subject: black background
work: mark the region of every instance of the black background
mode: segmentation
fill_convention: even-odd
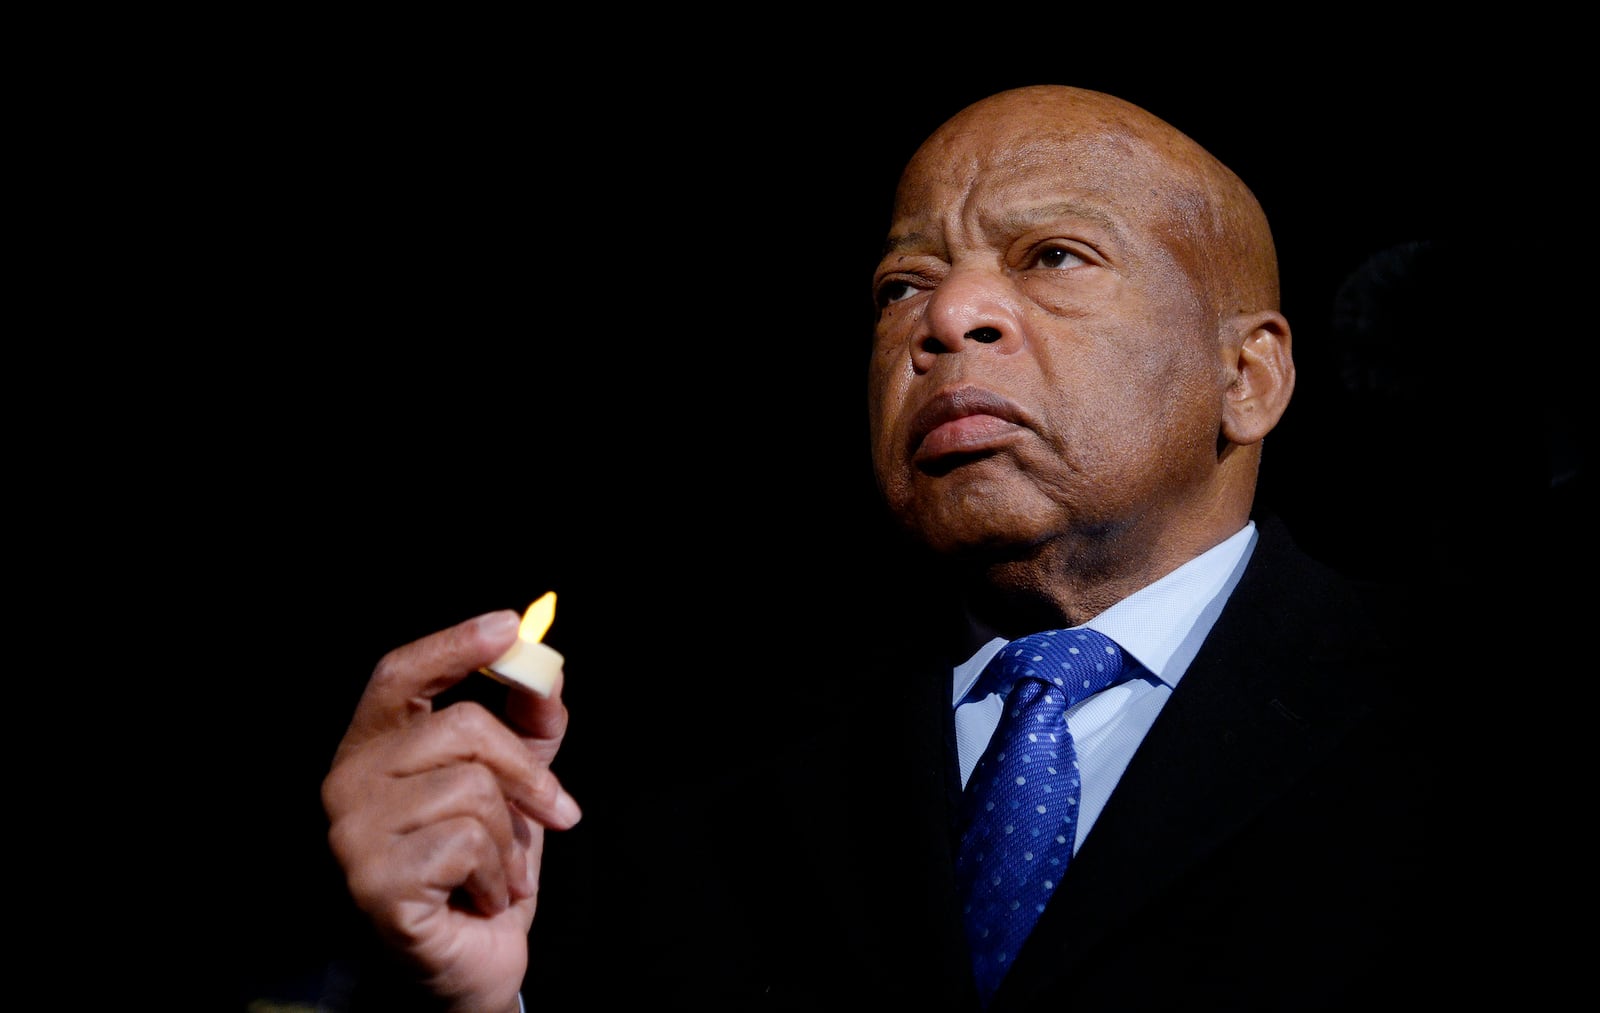
[[[1301,383],[1283,427],[1269,439],[1262,495],[1330,556],[1348,519],[1333,515],[1332,486],[1358,485],[1365,448],[1342,441],[1331,318],[1338,287],[1371,255],[1411,240],[1481,243],[1485,275],[1503,271],[1517,242],[1484,220],[1511,188],[1506,140],[1521,107],[1471,53],[1416,43],[1390,50],[1368,45],[1317,60],[1245,45],[1168,55],[1094,42],[1094,58],[981,53],[987,29],[965,47],[913,43],[848,52],[820,40],[778,57],[772,43],[651,50],[556,39],[527,45],[459,27],[436,37],[419,23],[398,32],[346,30],[323,45],[301,39],[231,74],[227,93],[194,128],[215,131],[204,233],[231,264],[217,290],[227,373],[249,381],[207,387],[228,437],[190,528],[207,574],[199,596],[251,633],[248,651],[232,644],[228,735],[244,781],[233,883],[244,994],[285,1000],[314,992],[325,963],[344,949],[349,923],[326,852],[318,785],[367,674],[388,648],[492,608],[520,609],[549,588],[561,599],[548,641],[566,654],[574,756],[610,760],[603,733],[582,731],[590,715],[622,713],[662,729],[652,756],[700,755],[682,736],[732,708],[734,677],[708,652],[719,630],[758,621],[802,657],[837,649],[832,627],[908,606],[875,599],[875,569],[891,556],[865,467],[864,366],[872,314],[867,291],[897,172],[919,139],[962,104],[1014,83],[1059,82],[1109,90],[1141,104],[1197,138],[1252,184],[1275,226]],[[831,689],[825,680],[760,690],[803,708]],[[581,801],[599,779],[574,760],[562,773]],[[655,637],[625,666],[610,654]]]

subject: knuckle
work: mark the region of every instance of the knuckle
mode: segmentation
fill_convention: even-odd
[[[484,706],[474,701],[460,701],[438,712],[438,718],[452,734],[470,742],[481,742],[484,737],[494,734],[500,723]]]
[[[440,825],[440,833],[429,838],[427,860],[429,864],[448,862],[455,863],[473,856],[473,864],[497,850],[493,834],[482,818],[461,816]],[[503,802],[499,808],[503,811]]]
[[[347,822],[336,820],[330,824],[327,834],[328,845],[330,850],[341,865],[349,866],[348,858],[355,852],[354,843]]]
[[[382,689],[396,682],[401,678],[403,667],[401,663],[403,655],[401,649],[396,648],[383,655],[376,664],[368,682],[373,688]]]
[[[342,862],[348,890],[364,910],[373,910],[387,897],[390,881],[388,863],[379,861],[363,862],[348,860],[348,850],[335,846],[336,853],[347,859]]]
[[[351,772],[349,766],[336,764],[325,776],[321,784],[320,797],[324,810],[330,818],[335,818],[349,808],[353,798],[359,798],[359,778]]]
[[[463,768],[458,792],[473,812],[492,812],[497,808],[503,807],[505,800],[498,781],[492,772],[482,765],[474,764]]]

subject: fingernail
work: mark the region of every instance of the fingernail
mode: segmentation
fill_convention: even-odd
[[[565,789],[561,789],[555,801],[555,815],[568,827],[576,824],[582,817],[582,812],[577,802]]]
[[[475,620],[478,629],[481,633],[490,637],[499,637],[516,628],[520,622],[520,618],[514,611],[502,610],[482,615]]]

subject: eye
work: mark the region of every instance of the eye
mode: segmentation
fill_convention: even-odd
[[[1042,248],[1036,259],[1037,266],[1046,268],[1063,270],[1087,264],[1089,262],[1070,249],[1060,245],[1053,245]]]
[[[920,291],[915,285],[903,280],[887,280],[878,286],[876,293],[876,299],[878,306],[882,307],[906,299]]]

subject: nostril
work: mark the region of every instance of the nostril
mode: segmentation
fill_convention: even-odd
[[[1001,335],[997,328],[985,326],[968,331],[963,337],[983,343],[992,343],[999,340]]]

